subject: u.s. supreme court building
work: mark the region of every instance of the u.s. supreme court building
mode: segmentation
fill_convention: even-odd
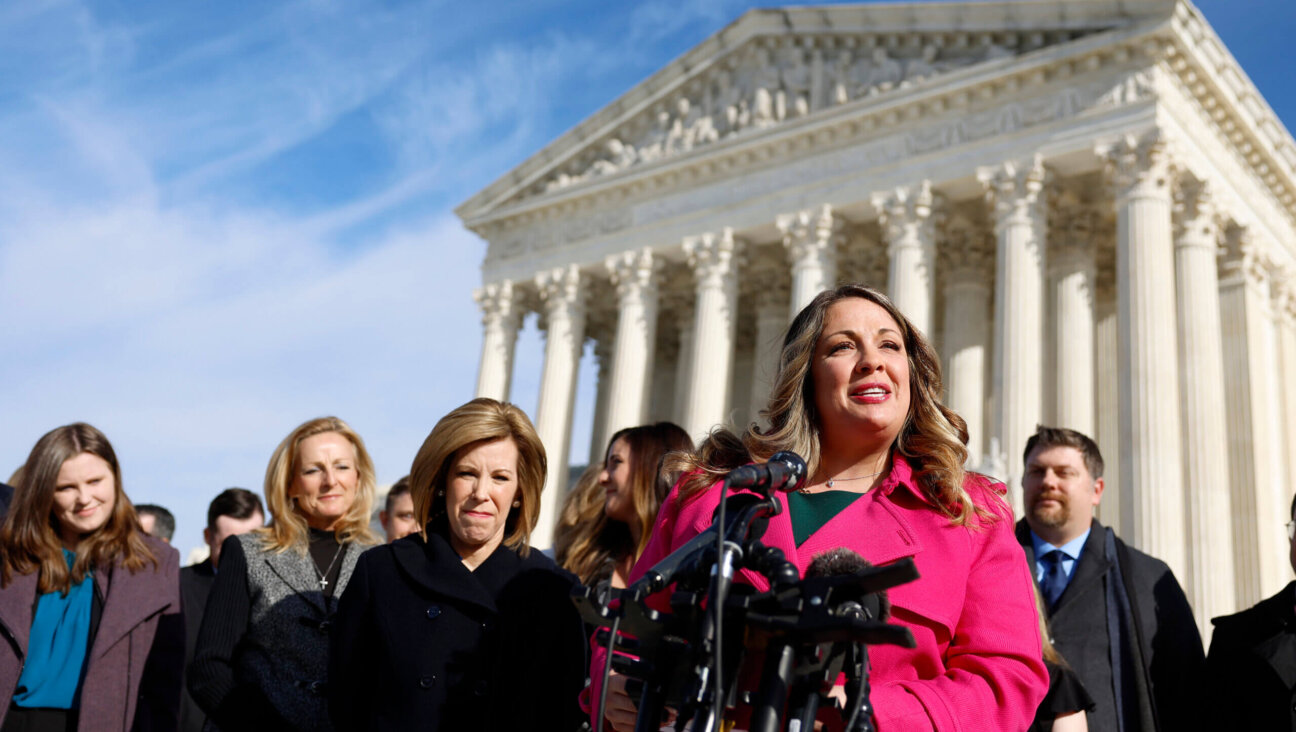
[[[827,6],[750,11],[575,127],[463,204],[456,213],[489,244],[477,297],[485,317],[478,395],[508,398],[516,334],[526,313],[537,312],[546,337],[537,426],[551,457],[568,455],[577,379],[597,379],[594,444],[621,427],[670,418],[698,437],[715,425],[755,421],[768,391],[778,342],[792,315],[823,287],[854,280],[884,289],[934,342],[944,358],[947,402],[970,424],[972,465],[1007,480],[1020,505],[1021,449],[1038,422],[1068,426],[1096,436],[1109,466],[1100,517],[1132,544],[1168,562],[1184,585],[1200,621],[1249,605],[1289,581],[1285,525],[1296,469],[1296,143],[1198,10],[1186,0],[1029,1]],[[564,460],[553,460],[536,545],[546,546],[568,476]],[[598,373],[578,373],[582,348],[593,340]]]

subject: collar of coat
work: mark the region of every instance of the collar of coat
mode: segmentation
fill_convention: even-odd
[[[474,570],[469,570],[444,535],[435,531],[428,531],[426,540],[416,534],[397,541],[390,545],[398,567],[411,582],[435,594],[476,605],[492,613],[497,613],[496,599],[507,584],[521,572],[532,569],[556,571],[556,565],[547,557],[533,548],[526,558],[502,544]]]
[[[176,553],[174,549],[157,539],[146,536],[145,540],[159,563],[156,571],[150,562],[142,569],[133,573],[116,563],[104,570],[96,569],[93,574],[96,591],[103,604],[102,614],[88,658],[92,660],[102,656],[133,629],[150,617],[165,610],[175,599],[175,591],[169,592],[162,585],[164,581],[161,570],[167,559],[166,552]],[[37,592],[38,574],[34,573],[12,577],[11,583],[0,592],[0,621],[8,630],[22,653],[26,656]]]

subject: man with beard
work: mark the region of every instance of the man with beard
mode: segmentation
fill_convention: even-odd
[[[1201,640],[1187,599],[1167,564],[1127,545],[1093,517],[1103,495],[1103,461],[1095,441],[1074,430],[1041,426],[1025,445],[1023,481],[1025,517],[1017,526],[1017,535],[1044,596],[1053,644],[1077,673],[1096,705],[1087,718],[1090,732],[1123,732],[1203,729],[1205,659]]]

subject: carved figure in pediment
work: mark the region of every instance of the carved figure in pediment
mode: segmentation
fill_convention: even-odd
[[[831,104],[845,104],[851,99],[854,84],[852,77],[852,70],[853,54],[850,48],[843,48],[837,53],[830,71]]]
[[[756,55],[757,66],[753,78],[752,124],[758,128],[771,126],[783,118],[777,114],[775,103],[775,95],[781,92],[781,82],[779,69],[773,62],[767,49],[759,48]]]
[[[644,137],[638,148],[638,156],[641,161],[646,163],[661,159],[666,153],[666,143],[671,127],[671,114],[663,109],[657,112],[655,124]]]
[[[637,152],[633,145],[625,144],[619,139],[614,137],[605,142],[605,157],[598,159],[592,164],[590,172],[594,176],[611,174],[624,169],[634,164],[637,159]]]
[[[931,77],[939,72],[935,61],[938,51],[937,47],[932,44],[928,44],[923,47],[921,57],[910,60],[906,65],[903,85],[915,83]]]
[[[742,116],[747,114],[745,101],[742,97],[741,90],[734,81],[733,74],[729,69],[725,69],[717,76],[714,98],[716,109],[712,119],[718,122],[716,132],[721,136],[729,136],[739,131],[746,123],[739,123]]]
[[[868,93],[873,94],[888,91],[898,85],[904,78],[904,71],[900,62],[890,57],[884,48],[875,48],[872,55],[872,67],[868,79]]]
[[[850,70],[850,84],[852,88],[851,96],[856,98],[863,95],[868,91],[873,70],[872,54],[861,53],[855,58]]]
[[[797,48],[791,47],[784,50],[780,72],[782,87],[779,94],[779,102],[776,106],[782,114],[778,115],[780,119],[787,118],[789,109],[795,116],[804,116],[810,112],[810,94],[812,82],[811,68],[805,61],[804,54]]]
[[[564,172],[558,172],[545,186],[546,193],[567,187],[573,183],[572,177],[568,174]]]

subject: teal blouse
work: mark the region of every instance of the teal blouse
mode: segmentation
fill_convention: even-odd
[[[829,490],[806,495],[796,490],[787,494],[787,498],[795,542],[798,547],[827,522],[864,494],[845,490]]]

